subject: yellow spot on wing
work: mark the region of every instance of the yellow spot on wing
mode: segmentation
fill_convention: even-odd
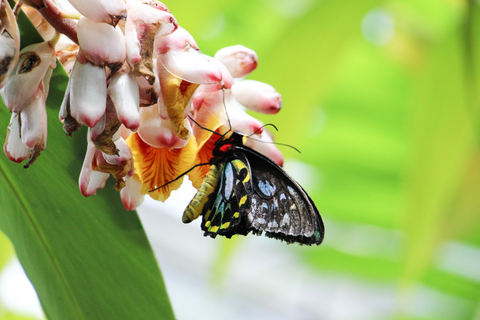
[[[238,211],[234,213],[233,217],[235,218],[239,218],[239,212]]]
[[[232,161],[232,164],[235,168],[238,173],[239,173],[243,170],[246,170],[247,172],[246,176],[243,180],[242,182],[245,183],[249,181],[250,179],[250,174],[248,170],[248,168],[243,161],[237,159],[237,160]]]
[[[239,203],[239,207],[240,207],[245,204],[246,200],[247,202],[248,195],[244,195],[240,200]]]
[[[225,229],[229,227],[230,226],[230,222],[225,222],[227,223],[222,224],[220,228],[221,229]]]

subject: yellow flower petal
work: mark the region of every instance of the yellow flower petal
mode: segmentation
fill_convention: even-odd
[[[151,192],[150,191],[175,179],[192,167],[194,161],[196,156],[197,147],[195,137],[191,138],[185,147],[177,149],[163,148],[156,148],[149,145],[142,140],[137,133],[133,133],[127,140],[127,142],[132,151],[133,155],[135,172],[141,180],[142,184],[141,194],[148,194],[155,200],[165,201],[173,190],[177,190],[182,185],[183,177],[161,188]]]
[[[175,130],[178,137],[184,140],[188,138],[189,131],[184,126],[185,110],[189,105],[194,93],[199,86],[199,84],[195,84],[181,79],[174,76],[164,69],[159,69],[159,79],[163,97],[163,101],[170,121]]]

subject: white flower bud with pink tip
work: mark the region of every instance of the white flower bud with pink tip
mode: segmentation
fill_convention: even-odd
[[[189,82],[199,84],[206,84],[223,83],[224,79],[224,75],[221,63],[211,57],[199,53],[197,44],[191,35],[184,29],[180,27],[170,35],[155,38],[155,53],[157,57],[157,68],[165,68],[170,73],[176,77]]]
[[[140,2],[136,2],[128,5],[128,17],[125,27],[125,34],[127,57],[127,61],[133,72],[136,76],[144,76],[152,85],[154,80],[152,55],[153,57],[153,46],[155,37],[170,34],[176,30],[178,26],[176,20],[166,7],[162,7],[160,2],[153,1],[146,4]]]
[[[81,18],[78,24],[77,34],[80,48],[80,53],[85,59],[94,64],[99,65],[118,63],[123,63],[126,57],[125,40],[124,36],[119,27],[114,27],[105,23],[92,21],[86,18]],[[80,61],[83,57],[79,57]]]
[[[4,144],[4,152],[9,159],[17,163],[21,163],[30,156],[31,150],[24,145],[22,141],[20,129],[21,126],[20,121],[20,117],[18,113],[13,112],[11,118],[10,123],[7,130],[6,140]]]
[[[13,112],[10,124],[7,133],[7,138],[4,147],[4,151],[8,158],[16,162],[21,162],[29,157],[29,159],[25,166],[26,168],[35,161],[42,151],[46,148],[47,140],[47,117],[43,87],[41,86],[35,90],[34,97],[26,107],[19,113]]]
[[[159,107],[156,103],[156,105],[141,108],[140,113],[140,126],[138,130],[138,133],[142,140],[154,147],[161,148],[165,147],[174,148],[179,148],[183,147],[188,143],[192,130],[188,121],[184,118],[183,124],[189,132],[187,139],[182,139],[177,136],[174,129],[166,115],[162,118],[160,115]]]
[[[106,87],[106,75],[104,67],[95,66],[89,63],[81,63],[77,60],[74,66],[70,80],[70,92],[66,94],[66,98],[69,98],[70,110],[70,115],[80,123],[88,126],[89,127],[94,127],[103,115],[106,109],[107,88]]]
[[[94,163],[96,154],[101,156],[101,152],[97,150],[92,142],[88,142],[87,149],[79,179],[79,187],[82,194],[86,197],[95,194],[98,189],[104,187],[108,178],[109,178],[109,173],[94,171],[93,168]]]
[[[46,147],[47,141],[47,115],[45,101],[45,97],[42,89],[40,88],[36,90],[35,96],[31,103],[20,113],[21,117],[21,131],[22,141],[25,146],[30,149],[36,148],[43,151]]]
[[[252,50],[241,45],[236,45],[221,49],[215,53],[214,58],[218,60],[223,63],[234,78],[240,78],[244,77],[253,71],[257,67],[258,63],[258,58],[256,52]]]
[[[142,186],[141,182],[136,175],[130,177],[126,177],[126,185],[121,191],[121,196],[122,202],[126,210],[135,210],[139,205],[143,203],[144,199],[144,195],[141,192]]]
[[[5,85],[10,74],[17,64],[19,58],[20,46],[20,35],[16,19],[7,0],[0,0],[0,90]]]
[[[231,89],[233,95],[237,101],[250,110],[267,114],[275,114],[280,110],[282,103],[281,95],[270,85],[265,83],[253,80],[244,80],[236,82]]]
[[[1,90],[2,97],[5,104],[11,112],[19,112],[25,108],[35,97],[36,89],[44,83],[44,79],[49,68],[55,68],[56,64],[55,50],[46,42],[42,42],[25,47],[20,53],[19,61],[14,71],[6,85]]]
[[[139,108],[140,102],[139,88],[135,78],[132,74],[124,70],[120,70],[110,80],[107,92],[115,106],[118,118],[124,126],[132,130],[137,130],[139,126],[140,122]]]
[[[119,20],[126,18],[127,14],[126,9],[126,5],[124,0],[69,0],[70,4],[84,16],[93,21],[106,23],[116,25]]]

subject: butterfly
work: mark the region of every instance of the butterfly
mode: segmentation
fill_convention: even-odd
[[[182,221],[188,223],[200,216],[204,217],[201,226],[205,236],[214,238],[218,235],[230,238],[234,235],[246,235],[250,233],[261,235],[264,231],[266,236],[292,243],[309,245],[322,243],[324,236],[324,224],[317,208],[312,200],[302,187],[279,166],[267,157],[245,145],[244,142],[247,136],[231,131],[227,134],[221,135],[215,132],[220,137],[215,143],[210,162],[210,169],[204,178],[196,194],[185,210]]]

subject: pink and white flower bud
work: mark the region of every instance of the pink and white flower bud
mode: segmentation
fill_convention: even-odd
[[[283,155],[274,143],[272,135],[266,129],[262,134],[258,135],[254,135],[251,139],[246,139],[245,145],[259,152],[272,160],[280,166],[283,166],[284,160]]]
[[[136,76],[142,76],[152,85],[155,79],[153,69],[153,63],[152,59],[153,53],[153,46],[155,38],[165,35],[170,34],[177,29],[178,25],[174,17],[167,9],[157,5],[160,2],[154,1],[147,4],[141,2],[137,2],[128,6],[128,18],[125,27],[125,36],[127,57],[127,61],[133,72]]]
[[[7,0],[0,0],[0,89],[4,87],[11,73],[17,64],[19,58],[20,46],[20,35],[16,19]]]
[[[190,125],[186,118],[183,121],[183,125],[189,132],[186,139],[182,139],[177,136],[175,130],[170,121],[166,116],[163,119],[160,115],[158,104],[153,106],[140,108],[140,126],[138,130],[139,135],[143,141],[154,147],[159,148],[167,147],[172,148],[182,148],[187,144],[190,138],[192,130]]]
[[[257,67],[258,63],[258,58],[256,52],[252,50],[241,45],[236,45],[221,49],[215,53],[214,58],[218,60],[223,63],[234,78],[240,78],[244,77],[253,71]]]
[[[93,21],[106,23],[116,25],[119,20],[126,18],[127,14],[125,0],[69,0],[70,4],[84,16]]]
[[[192,103],[193,105],[194,119],[198,124],[211,130],[216,130],[219,126],[223,125],[225,130],[230,129],[229,125],[235,131],[248,135],[254,132],[260,133],[263,131],[261,122],[247,114],[244,110],[243,106],[238,103],[230,93],[230,90],[226,89],[211,91],[209,86],[202,85],[197,91]],[[209,133],[195,125],[193,129],[194,134],[198,141],[203,141],[205,136],[209,136]],[[230,118],[230,124],[228,120]]]
[[[134,131],[138,129],[140,122],[139,108],[140,102],[139,88],[135,77],[130,73],[125,70],[120,70],[110,80],[107,92],[115,106],[118,118],[124,126]]]
[[[20,53],[19,62],[5,87],[1,89],[2,99],[11,112],[20,112],[35,98],[36,90],[43,82],[49,68],[55,68],[56,64],[55,50],[46,42],[42,42],[25,47]]]
[[[81,63],[77,60],[74,66],[70,80],[70,114],[80,123],[88,126],[89,127],[94,127],[103,115],[106,109],[107,88],[106,87],[106,74],[104,68],[87,63]]]
[[[267,114],[275,114],[281,109],[282,103],[281,95],[270,85],[265,83],[253,80],[243,80],[235,83],[232,87],[232,94],[238,102],[250,110]]]
[[[114,27],[105,23],[92,21],[86,18],[81,18],[78,24],[77,32],[80,49],[80,53],[85,59],[94,64],[99,65],[118,63],[123,63],[126,57],[125,40],[123,33],[119,27]],[[79,57],[80,60],[83,57]]]
[[[13,112],[11,118],[10,123],[7,130],[6,140],[4,144],[4,152],[9,159],[17,163],[21,163],[30,156],[31,150],[24,145],[22,141],[20,130],[20,117],[18,113]]]
[[[192,83],[201,84],[205,84],[222,83],[223,78],[222,67],[219,62],[211,57],[199,53],[197,44],[191,35],[184,29],[178,26],[178,29],[172,34],[156,38],[154,46],[157,57],[157,68],[164,68],[176,77]]]
[[[42,85],[35,90],[34,97],[26,107],[19,113],[13,112],[9,127],[8,128],[6,141],[4,145],[4,151],[8,158],[18,163],[28,158],[25,168],[29,167],[46,147],[47,141],[47,116],[45,102],[45,97]]]
[[[87,149],[79,179],[79,187],[82,194],[86,197],[95,194],[98,189],[104,187],[108,178],[110,174],[93,170],[93,164],[97,152],[97,156],[101,156],[101,152],[96,150],[95,146],[92,142],[88,142]]]
[[[130,177],[126,177],[126,185],[121,191],[121,196],[122,202],[124,206],[127,210],[135,210],[139,205],[143,203],[144,199],[144,195],[141,192],[142,187],[142,183],[135,174]]]
[[[40,88],[35,91],[36,92],[35,96],[31,103],[21,112],[21,135],[23,144],[28,148],[31,149],[37,148],[39,150],[43,150],[46,148],[47,140],[47,115],[45,101],[44,91]]]

